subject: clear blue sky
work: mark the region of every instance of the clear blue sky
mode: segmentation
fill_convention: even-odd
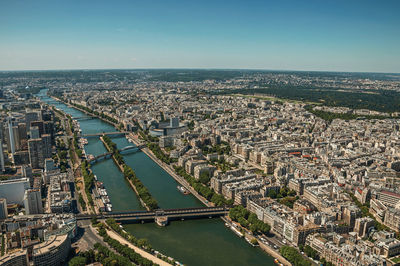
[[[248,68],[261,69],[390,72],[400,72],[400,1],[339,0],[291,1],[284,0],[236,1],[203,0],[193,1],[156,1],[146,0],[136,1],[42,0],[0,0],[0,70],[49,69],[152,68]]]

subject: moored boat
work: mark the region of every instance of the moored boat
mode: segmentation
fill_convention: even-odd
[[[190,193],[185,187],[181,186],[178,185],[177,188],[180,192],[186,195],[190,194]]]

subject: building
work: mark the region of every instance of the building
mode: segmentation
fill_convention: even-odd
[[[43,155],[44,159],[49,158],[51,158],[52,154],[52,151],[51,138],[50,134],[43,134],[41,138],[42,138]]]
[[[7,200],[7,203],[14,203],[16,204],[23,205],[23,202],[25,190],[30,188],[29,183],[29,179],[27,178],[22,178],[18,179],[14,179],[10,180],[0,181],[0,195]]]
[[[35,214],[39,214],[43,213],[43,208],[42,204],[41,193],[39,189],[30,189],[25,191],[24,200],[25,211],[27,215]]]
[[[8,137],[12,158],[12,160],[15,152],[15,143],[13,127],[12,121],[10,116],[8,119]]]
[[[293,239],[292,243],[298,246],[301,244],[305,244],[307,236],[313,233],[319,233],[324,231],[324,228],[321,226],[310,224],[311,225],[303,226],[296,226],[293,231]]]
[[[7,204],[7,202],[5,198],[0,198],[0,219],[6,219],[8,215]]]
[[[40,138],[40,132],[38,127],[36,126],[32,126],[30,129],[30,139],[36,139]]]
[[[46,173],[49,172],[56,170],[55,164],[53,159],[49,158],[46,158],[45,161],[45,171]]]
[[[395,206],[400,200],[400,194],[394,192],[388,191],[382,191],[378,192],[378,200],[379,200],[384,204],[389,207],[395,207]]]
[[[29,157],[30,161],[31,167],[35,169],[44,167],[44,154],[43,143],[41,138],[36,138],[38,139],[30,139],[28,142]]]
[[[312,212],[316,210],[315,206],[314,206],[309,202],[308,201],[303,199],[296,200],[293,206],[293,210],[303,214],[307,214]]]
[[[0,171],[3,172],[5,171],[5,162],[3,150],[3,142],[1,138],[0,140]]]
[[[374,227],[375,223],[375,222],[372,218],[368,217],[362,217],[364,218],[360,218],[356,219],[355,224],[354,231],[358,233],[358,236],[362,238],[368,235],[368,231],[369,229]]]
[[[0,265],[5,266],[27,266],[29,265],[27,249],[25,249],[13,253],[4,255],[5,256],[0,257]]]
[[[355,223],[356,219],[357,218],[361,216],[361,213],[359,209],[355,206],[349,206],[345,208],[343,212],[343,218],[345,222],[350,228],[354,228]]]
[[[39,136],[41,137],[44,133],[44,122],[42,121],[32,121],[30,126],[32,127],[30,128],[34,127],[38,127],[39,131]]]
[[[171,128],[175,128],[179,127],[179,117],[172,117],[170,120],[170,126]]]
[[[394,230],[398,232],[400,231],[400,210],[392,208],[388,208],[386,212],[385,213],[384,224]]]
[[[28,150],[24,150],[22,151],[16,151],[14,155],[14,161],[15,165],[31,164],[30,163],[29,154]]]
[[[390,238],[386,239],[381,239],[375,243],[375,245],[374,250],[375,254],[380,255],[386,258],[394,256],[400,254],[400,241],[394,238]]]
[[[201,175],[205,174],[206,175],[210,178],[211,178],[216,168],[216,167],[205,164],[201,164],[194,167],[194,177],[197,179],[199,179]]]
[[[25,121],[27,130],[30,131],[31,122],[36,121],[39,119],[39,116],[37,112],[27,112],[25,115]]]
[[[59,265],[63,265],[67,258],[70,250],[71,244],[70,239],[67,234],[62,235],[54,235],[50,236],[48,240],[44,242],[34,246],[32,252],[32,259],[35,266]]]
[[[161,136],[159,139],[159,145],[161,148],[172,147],[174,144],[174,138],[171,136]]]

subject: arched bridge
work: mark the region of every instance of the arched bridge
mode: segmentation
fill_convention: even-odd
[[[86,220],[90,219],[94,217],[98,219],[105,219],[112,218],[120,222],[130,223],[139,222],[153,222],[158,218],[163,217],[169,220],[195,219],[204,218],[208,218],[224,216],[229,213],[229,207],[203,207],[199,208],[170,209],[162,210],[161,209],[150,211],[141,211],[119,212],[113,212],[94,215],[78,214],[76,217],[77,220]]]
[[[88,160],[89,163],[93,163],[98,161],[102,159],[104,159],[111,158],[112,154],[112,152],[108,152],[99,155],[93,158],[89,159]],[[145,145],[140,145],[138,146],[127,146],[121,149],[119,149],[119,152],[123,152],[129,150],[138,151],[147,146]]]

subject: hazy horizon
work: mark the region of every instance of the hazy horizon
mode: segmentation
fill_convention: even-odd
[[[187,70],[210,71],[250,71],[273,72],[313,72],[320,73],[318,72],[325,73],[323,72],[330,73],[357,73],[364,74],[362,73],[369,74],[389,74],[400,75],[400,72],[377,72],[363,71],[365,72],[359,71],[339,71],[317,70],[305,70],[283,69],[261,69],[239,68],[182,68],[178,67],[174,68],[170,68],[166,67],[167,68],[101,68],[95,69],[97,68],[93,68],[57,69],[32,69],[10,70],[0,70],[0,72],[40,72],[75,71],[108,71],[106,70],[115,71],[137,71],[160,70]]]

